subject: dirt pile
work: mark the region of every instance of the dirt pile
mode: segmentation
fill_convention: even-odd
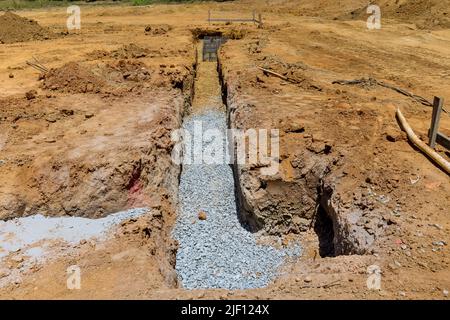
[[[151,54],[151,50],[141,47],[133,43],[130,43],[112,51],[100,50],[96,50],[90,53],[88,56],[93,59],[111,58],[122,59],[137,59],[147,57]]]
[[[400,1],[397,6],[385,7],[386,12],[391,15],[405,20],[420,19],[417,21],[410,21],[416,23],[421,28],[450,28],[450,18],[449,14],[450,10],[450,1],[446,0],[437,1],[435,0],[412,0],[408,1]]]
[[[449,16],[450,0],[380,0],[372,4],[378,5],[381,10],[382,18],[393,19],[399,20],[403,22],[412,23],[423,29],[450,28],[450,18]],[[275,6],[267,7],[266,10],[270,12],[283,13],[288,13],[300,16],[313,16],[341,20],[365,20],[370,16],[366,11],[369,5],[369,1],[359,0],[346,0],[335,2],[324,0],[318,0],[316,1],[303,1],[301,4],[296,1],[291,1],[285,2],[283,6]]]
[[[128,60],[120,60],[117,62],[108,64],[106,67],[106,71],[109,75],[109,78],[116,80],[118,82],[124,81],[124,80],[137,82],[149,80],[151,76],[151,72],[147,68],[144,63],[138,61]]]
[[[89,70],[74,62],[70,62],[59,68],[52,69],[47,73],[44,76],[43,88],[51,90],[72,93],[99,93],[106,82]]]
[[[0,43],[7,44],[19,42],[29,41],[36,40],[45,40],[57,37],[49,30],[40,26],[35,20],[25,18],[15,14],[11,12],[7,12],[0,17]]]
[[[274,57],[264,57],[259,60],[258,64],[263,68],[270,71],[273,71],[285,77],[284,83],[289,83],[294,84],[305,89],[316,90],[321,90],[320,85],[314,83],[309,76],[310,69],[301,62],[293,63],[286,63]],[[274,80],[274,75],[264,71],[262,71],[262,75],[258,74],[252,84],[255,87],[267,88],[272,86],[272,81],[279,81],[276,76]]]
[[[143,62],[132,59],[123,59],[117,61],[97,64],[90,69],[86,66],[75,62],[68,63],[59,68],[55,68],[46,73],[41,76],[43,80],[42,89],[67,93],[102,93],[119,95],[131,91],[140,90],[144,87],[169,87],[181,89],[183,91],[188,90],[190,84],[187,80],[191,72],[188,67],[182,68],[171,65],[161,64],[157,70],[151,70]]]
[[[424,29],[443,28],[450,28],[450,17],[448,16],[450,4],[448,0],[443,1],[429,0],[402,0],[398,1],[386,0],[378,3],[381,9],[382,17],[391,19],[394,18],[406,22],[415,24],[420,28]],[[365,4],[348,13],[345,14],[339,18],[361,19],[363,20],[367,19],[368,15],[366,11],[367,7]]]
[[[134,59],[139,58],[146,57],[149,52],[149,50],[145,48],[143,48],[132,43],[131,44],[125,45],[118,49],[111,52],[110,56],[114,58],[127,59]]]
[[[163,24],[159,25],[147,25],[145,28],[145,34],[148,35],[163,35],[169,32],[172,28],[172,27],[166,24]]]
[[[190,30],[192,34],[194,39],[202,39],[206,36],[223,36],[228,39],[237,40],[243,39],[247,35],[247,30],[244,28],[240,28],[230,27],[224,24],[224,26],[212,28],[194,28]]]

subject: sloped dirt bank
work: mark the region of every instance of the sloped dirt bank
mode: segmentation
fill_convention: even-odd
[[[313,16],[338,20],[357,20],[366,21],[370,14],[367,13],[367,9],[370,4],[378,5],[381,9],[382,19],[395,19],[404,23],[415,24],[418,28],[425,29],[447,29],[450,25],[450,21],[448,14],[449,0],[380,0],[374,3],[363,0],[346,0],[338,2],[330,2],[326,0],[308,1],[300,3],[291,0],[285,2],[283,7],[280,8],[275,6],[268,7],[267,10],[274,12],[280,12],[289,13],[298,16]]]
[[[169,131],[179,126],[184,103],[183,98],[175,92],[165,92],[160,94],[145,95],[132,98],[120,98],[110,105],[93,96],[87,97],[69,97],[52,99],[49,105],[45,99],[39,99],[31,103],[21,100],[8,100],[7,108],[3,108],[2,112],[11,122],[15,128],[8,136],[2,152],[3,163],[0,169],[4,182],[0,188],[0,218],[7,219],[39,213],[52,216],[69,215],[91,217],[98,217],[128,208],[139,206],[158,206],[161,197],[167,197],[173,194],[176,202],[178,169],[172,164],[170,157],[171,144]],[[67,103],[72,106],[67,110]],[[37,145],[39,149],[32,148]]]
[[[2,137],[2,160],[0,171],[5,180],[0,187],[0,219],[8,219],[40,213],[51,216],[64,216],[101,217],[114,212],[141,206],[159,207],[161,201],[168,198],[175,203],[177,199],[179,169],[170,159],[173,143],[169,134],[181,125],[182,117],[192,100],[193,74],[192,65],[182,65],[170,68],[150,66],[147,70],[143,63],[132,60],[121,60],[117,62],[98,63],[96,69],[86,64],[71,62],[40,76],[42,93],[35,91],[23,97],[15,96],[1,99],[0,106]]]

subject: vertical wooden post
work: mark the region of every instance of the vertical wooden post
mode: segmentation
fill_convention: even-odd
[[[258,16],[259,22],[259,28],[262,28],[263,24],[262,20],[262,16],[260,12]]]
[[[436,139],[438,131],[440,118],[441,113],[443,105],[443,98],[438,97],[434,97],[433,108],[431,124],[429,134],[429,147],[434,148],[436,143]]]
[[[208,11],[208,22],[209,26],[211,22],[211,13],[209,9]]]
[[[252,13],[253,15],[252,14],[253,18],[253,22],[255,25],[256,21],[256,13],[254,9]]]

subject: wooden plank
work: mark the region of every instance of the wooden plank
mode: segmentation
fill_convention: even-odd
[[[445,135],[439,132],[437,132],[436,138],[436,142],[444,147],[449,150],[450,150],[450,139]]]
[[[208,17],[207,21],[211,24],[211,22],[250,22],[257,23],[260,28],[262,25],[262,15],[260,14],[258,14],[259,19],[256,18],[256,12],[254,9],[252,12],[252,18],[250,19],[244,19],[224,18],[212,18],[211,16],[211,12],[212,11],[208,10]]]
[[[213,19],[209,19],[209,21],[218,22],[252,22],[255,20],[251,19],[234,19],[218,18],[211,18]]]
[[[433,108],[431,124],[429,134],[429,145],[432,149],[433,148],[435,147],[436,141],[439,125],[440,117],[443,105],[443,98],[438,97],[434,97]]]
[[[436,137],[436,143],[437,143],[446,148],[449,150],[450,150],[450,138],[448,137],[444,134],[440,132],[437,132]],[[428,132],[428,136],[430,136],[430,129]]]

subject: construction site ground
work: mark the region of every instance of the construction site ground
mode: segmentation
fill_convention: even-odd
[[[351,14],[366,1],[342,1],[340,6],[324,1],[266,1],[246,0],[220,3],[213,2],[139,7],[90,5],[81,6],[81,31],[66,32],[66,9],[50,8],[14,12],[20,16],[33,19],[53,33],[50,37],[0,44],[0,219],[5,220],[37,214],[97,218],[130,208],[149,207],[150,214],[124,221],[102,242],[83,241],[70,247],[55,244],[48,260],[24,269],[19,278],[1,284],[1,299],[427,299],[446,299],[450,288],[449,248],[450,180],[447,174],[410,143],[395,118],[398,107],[418,136],[427,143],[432,108],[400,93],[368,81],[355,85],[332,84],[335,80],[376,79],[432,101],[435,95],[450,101],[450,32],[444,16],[437,22],[414,11],[399,13],[387,7],[381,30],[367,30],[365,12]],[[307,228],[295,216],[286,217],[292,224],[277,223],[284,217],[268,217],[268,233],[278,236],[283,244],[298,241],[304,247],[301,257],[284,265],[279,276],[265,288],[242,290],[207,289],[187,290],[181,287],[174,270],[176,245],[170,234],[176,220],[179,168],[171,160],[171,132],[180,126],[185,116],[196,93],[209,88],[194,87],[199,36],[216,32],[230,38],[219,50],[220,75],[228,109],[233,107],[232,126],[238,128],[278,128],[280,132],[280,174],[262,187],[249,186],[251,204],[259,208],[259,196],[286,211],[294,210],[305,189],[317,187],[321,179],[333,189],[333,197],[342,209],[334,222],[348,226],[348,241],[370,241],[339,249],[335,242],[333,254],[326,254],[328,236],[320,226]],[[250,23],[207,23],[208,9],[214,15],[226,17],[251,17],[253,9],[263,14],[263,27]],[[67,290],[67,269],[69,265],[79,265],[82,271],[82,289]],[[0,261],[0,278],[9,276],[6,271],[23,267],[19,251]],[[368,290],[368,266],[379,265],[381,272],[381,290]],[[312,194],[297,205],[314,215],[316,204]],[[439,131],[450,136],[450,115],[443,111]],[[26,63],[35,58],[50,71],[44,74]],[[362,217],[352,227],[349,210],[362,211]],[[285,81],[258,68],[272,69],[293,81]],[[450,152],[438,144],[436,151],[449,162]],[[243,171],[243,177],[255,178],[253,171]]]

